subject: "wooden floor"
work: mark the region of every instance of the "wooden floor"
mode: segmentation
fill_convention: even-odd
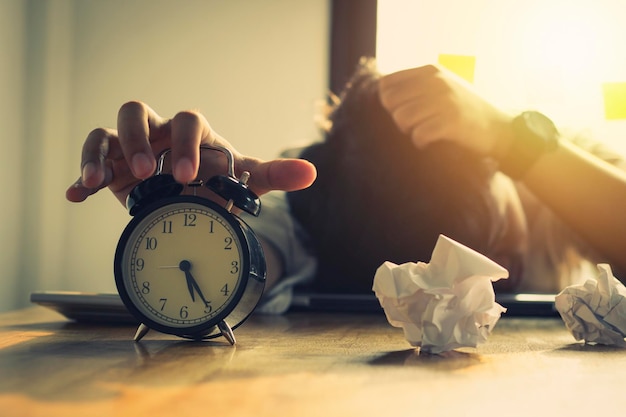
[[[537,416],[616,416],[626,414],[626,350],[576,343],[558,319],[501,319],[488,342],[476,348],[467,348],[441,355],[420,355],[407,344],[400,330],[389,326],[383,315],[318,314],[296,313],[280,316],[256,316],[237,330],[238,344],[233,347],[221,339],[205,342],[191,342],[152,332],[139,343],[132,342],[134,327],[102,327],[81,325],[66,321],[58,314],[40,307],[0,315],[0,417],[27,416],[224,416],[285,417],[308,416]]]

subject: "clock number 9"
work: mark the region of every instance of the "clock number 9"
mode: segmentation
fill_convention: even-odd
[[[144,259],[142,258],[137,258],[136,262],[135,263],[135,271],[141,271],[144,269],[145,263]]]

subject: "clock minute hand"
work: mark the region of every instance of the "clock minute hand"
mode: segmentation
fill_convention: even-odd
[[[194,292],[197,292],[200,298],[207,307],[209,303],[204,296],[197,282],[190,272],[191,267],[191,263],[187,260],[183,260],[179,265],[179,267],[185,274],[186,279],[188,287],[193,302],[195,302],[195,297]]]
[[[193,287],[198,294],[200,298],[203,302],[206,307],[207,305],[208,307],[209,303],[204,296],[196,280],[192,277],[190,273],[189,274],[190,278],[191,276],[191,282],[193,286]]]

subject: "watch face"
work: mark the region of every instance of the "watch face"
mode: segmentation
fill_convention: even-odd
[[[544,140],[553,140],[558,136],[558,132],[553,122],[547,117],[541,113],[534,111],[529,111],[522,113],[523,118],[525,121],[526,126],[531,132]]]
[[[148,326],[164,332],[182,335],[199,334],[221,321],[238,303],[248,277],[249,255],[244,236],[235,220],[225,209],[207,200],[186,196],[165,200],[156,208],[147,208],[131,221],[124,232],[117,249],[115,262],[116,282],[121,297],[133,313],[139,313],[140,317]]]

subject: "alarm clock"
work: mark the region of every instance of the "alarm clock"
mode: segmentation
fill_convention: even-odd
[[[122,233],[116,249],[114,263],[115,282],[121,299],[131,314],[141,323],[133,339],[138,342],[151,329],[189,339],[200,340],[222,336],[235,345],[234,329],[241,325],[253,311],[261,298],[265,284],[266,266],[261,244],[251,228],[231,210],[235,207],[258,217],[261,207],[260,199],[246,186],[250,175],[247,171],[239,178],[235,177],[233,155],[226,147],[202,145],[200,150],[222,152],[228,161],[228,175],[213,176],[207,181],[197,179],[185,185],[176,182],[171,174],[163,173],[164,160],[169,153],[169,148],[159,155],[156,174],[134,187],[127,199],[127,207],[133,217]],[[227,201],[224,205],[197,195],[198,187],[206,187]],[[192,188],[193,196],[182,192],[186,188]]]

